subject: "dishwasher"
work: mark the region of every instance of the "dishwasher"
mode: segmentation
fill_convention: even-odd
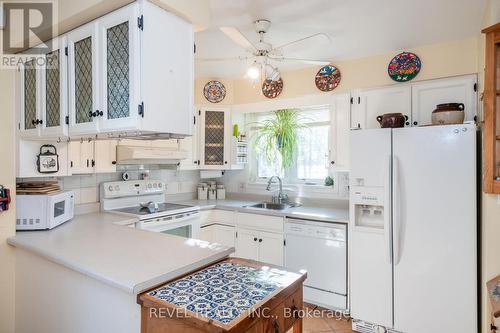
[[[298,219],[287,219],[285,230],[286,245],[285,250],[285,266],[294,271],[307,270],[308,276],[304,283],[304,301],[332,309],[347,310],[347,225],[339,223],[332,223]]]

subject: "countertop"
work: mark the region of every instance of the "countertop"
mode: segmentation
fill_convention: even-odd
[[[199,206],[201,210],[216,209],[253,213],[266,215],[281,216],[294,218],[314,220],[327,222],[348,223],[349,221],[349,210],[347,209],[330,207],[323,207],[305,206],[293,207],[282,210],[276,210],[266,209],[247,207],[262,201],[230,200],[184,200],[176,203],[197,206]]]
[[[92,214],[77,215],[70,221],[54,229],[46,231],[27,231],[17,232],[15,236],[8,239],[10,245],[20,248],[67,267],[131,294],[135,295],[169,280],[173,279],[223,258],[234,252],[234,248],[227,247],[198,240],[184,238],[130,228],[122,225],[133,221],[128,217],[110,213],[90,213]]]

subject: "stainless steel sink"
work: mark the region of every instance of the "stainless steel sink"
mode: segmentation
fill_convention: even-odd
[[[278,210],[282,210],[293,207],[297,207],[300,205],[296,204],[292,204],[288,203],[287,204],[279,203],[266,202],[262,202],[260,203],[248,206],[246,207],[257,208],[265,209]]]

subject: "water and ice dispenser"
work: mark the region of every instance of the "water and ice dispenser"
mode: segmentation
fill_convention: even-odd
[[[380,229],[384,229],[384,224],[385,214],[388,214],[388,210],[385,206],[385,192],[383,187],[375,187],[353,186],[351,189],[351,197],[350,201],[351,207],[351,211],[354,216],[351,216],[354,226]]]

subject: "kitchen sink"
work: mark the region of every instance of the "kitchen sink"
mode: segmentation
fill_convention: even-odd
[[[247,207],[252,208],[258,208],[276,210],[283,210],[285,209],[300,206],[297,204],[292,204],[286,203],[288,204],[278,203],[266,202],[262,202],[256,204],[247,206]]]

